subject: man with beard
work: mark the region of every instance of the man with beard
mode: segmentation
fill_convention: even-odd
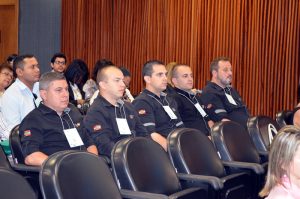
[[[247,128],[247,121],[249,117],[249,114],[246,106],[243,102],[238,92],[231,86],[232,78],[232,66],[229,59],[225,57],[218,57],[212,61],[210,66],[210,70],[212,77],[211,81],[207,83],[207,84],[203,91],[201,98],[206,106],[212,105],[215,111],[217,117],[213,119],[214,121],[227,120],[231,120],[236,122]]]

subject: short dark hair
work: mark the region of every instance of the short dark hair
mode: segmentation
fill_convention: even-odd
[[[124,66],[120,66],[120,68],[119,68],[122,72],[125,78],[126,77],[131,77],[131,74],[129,70]]]
[[[220,61],[229,61],[231,60],[227,57],[218,57],[214,59],[213,60],[210,65],[210,71],[212,74],[213,70],[218,71],[219,67],[219,65],[218,65]]]
[[[153,65],[164,65],[164,63],[158,60],[150,60],[146,62],[143,67],[142,71],[142,75],[143,77],[146,76],[151,76],[153,72]]]
[[[9,62],[13,62],[18,55],[16,54],[12,54],[8,56],[6,61]]]
[[[39,81],[39,90],[44,90],[48,89],[48,88],[51,83],[52,82],[56,80],[66,80],[65,76],[61,73],[55,72],[46,72],[48,73],[44,73],[41,77]]]
[[[185,64],[176,64],[176,66],[175,64],[170,72],[171,74],[170,73],[171,78],[176,77],[177,77],[177,70],[180,66],[189,67],[191,67],[189,65]]]
[[[93,67],[92,78],[95,82],[97,79],[97,75],[99,70],[106,66],[115,65],[112,63],[113,62],[107,59],[100,59],[102,60],[98,60],[95,64],[94,69]]]
[[[60,53],[56,53],[52,56],[51,61],[52,64],[55,62],[56,58],[64,58],[66,63],[67,61],[66,57],[64,53],[58,52]]]
[[[96,82],[97,80],[97,84],[99,84],[99,82],[105,80],[107,78],[107,74],[106,76],[105,71],[109,68],[115,68],[121,71],[117,66],[111,65],[106,65],[108,66],[104,66],[98,70],[97,77]]]
[[[23,69],[24,67],[24,59],[29,58],[35,58],[34,55],[30,54],[23,54],[25,55],[20,55],[15,58],[13,64],[13,71],[14,77],[17,77],[16,69],[18,68]]]

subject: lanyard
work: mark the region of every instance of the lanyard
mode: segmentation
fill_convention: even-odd
[[[163,107],[164,106],[163,103],[162,103],[157,99],[153,96],[149,94],[147,94],[148,96],[154,99]],[[167,102],[167,106],[169,106],[169,103],[165,97],[164,99],[162,100]]]
[[[178,94],[183,96],[194,105],[196,104],[194,103],[193,102],[190,98],[189,98],[183,94],[179,93]],[[195,96],[192,98],[196,100],[197,101],[195,102],[200,104],[196,98]]]
[[[123,109],[124,117],[126,120],[127,120],[124,106],[122,104],[121,106],[117,105],[115,107],[114,105],[115,113],[115,117],[118,118],[117,113],[117,107],[120,107],[120,113],[122,119],[122,111]]]
[[[62,118],[60,115],[59,118],[60,118],[63,129],[64,131],[65,129],[64,125],[62,119]],[[73,125],[74,129],[75,127],[75,126],[71,118],[68,113],[66,113],[68,116],[70,120]],[[68,123],[69,122],[67,122],[69,129],[70,127]]]

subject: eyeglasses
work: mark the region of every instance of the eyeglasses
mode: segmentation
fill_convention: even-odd
[[[13,75],[7,72],[1,72],[1,74],[3,74],[7,77],[11,77],[9,78],[13,79]]]
[[[56,61],[53,63],[60,65],[65,65],[67,63],[65,62]]]

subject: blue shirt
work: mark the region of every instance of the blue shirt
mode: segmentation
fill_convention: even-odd
[[[2,97],[2,105],[1,109],[9,130],[10,130],[15,126],[21,123],[21,122],[26,115],[30,112],[37,106],[38,106],[41,100],[39,96],[39,84],[37,81],[34,85],[33,89],[33,93],[37,95],[38,98],[35,100],[33,95],[30,89],[22,82],[17,78],[15,82],[6,90]]]

